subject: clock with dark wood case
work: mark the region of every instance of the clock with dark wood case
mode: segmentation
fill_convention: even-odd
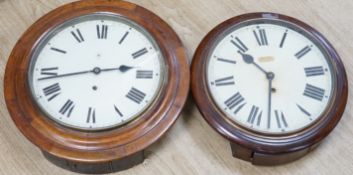
[[[52,11],[40,19],[25,32],[14,48],[9,58],[5,76],[5,96],[8,109],[13,120],[19,129],[30,141],[41,149],[46,157],[55,164],[72,171],[84,173],[107,173],[125,169],[140,163],[144,160],[143,150],[162,137],[177,119],[187,98],[189,87],[189,68],[184,47],[173,29],[160,18],[151,12],[137,5],[122,1],[98,0],[86,0],[68,4]]]
[[[233,155],[238,158],[260,165],[273,165],[290,162],[303,156],[316,147],[334,128],[342,117],[347,101],[347,79],[345,69],[338,54],[326,38],[310,26],[294,18],[274,13],[253,13],[235,17],[224,22],[211,31],[202,41],[194,56],[191,79],[193,95],[200,111],[205,119],[213,128],[230,141]]]

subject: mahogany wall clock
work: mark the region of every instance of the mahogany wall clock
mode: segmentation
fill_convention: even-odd
[[[334,128],[339,121],[344,111],[347,100],[347,79],[344,67],[337,53],[328,41],[318,32],[308,25],[288,16],[270,13],[254,13],[239,16],[226,21],[215,28],[206,36],[196,51],[192,66],[192,89],[195,100],[203,116],[212,127],[231,142],[232,153],[235,157],[246,160],[258,165],[272,165],[289,162],[301,157],[317,146]]]
[[[186,54],[182,44],[175,32],[160,18],[151,12],[134,4],[122,1],[98,0],[86,0],[69,4],[56,9],[43,17],[28,29],[15,46],[8,62],[5,78],[5,95],[8,108],[13,120],[21,132],[33,143],[41,149],[47,158],[62,167],[81,173],[106,173],[128,168],[143,161],[143,150],[162,136],[176,120],[186,100],[189,86],[189,70]]]

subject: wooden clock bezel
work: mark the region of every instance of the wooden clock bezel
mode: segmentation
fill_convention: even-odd
[[[344,66],[339,56],[333,47],[326,38],[312,27],[294,18],[283,15],[272,13],[249,13],[232,18],[220,24],[207,34],[197,49],[193,59],[191,71],[191,85],[192,93],[198,108],[204,118],[209,124],[214,129],[233,144],[233,143],[258,153],[264,154],[277,155],[299,151],[308,148],[312,147],[317,144],[329,134],[335,127],[343,115],[347,101],[348,95],[348,84],[347,77]],[[230,28],[245,21],[253,20],[260,19],[281,20],[293,24],[302,28],[324,48],[334,65],[333,73],[336,80],[335,89],[332,96],[332,102],[326,111],[316,123],[302,130],[288,134],[278,135],[264,134],[247,129],[232,121],[219,109],[210,94],[206,74],[208,58],[214,44],[220,36]]]
[[[58,8],[52,11],[41,18],[24,33],[14,48],[10,56],[6,70],[4,82],[4,91],[6,103],[10,114],[17,127],[28,139],[46,153],[56,157],[76,162],[87,163],[104,163],[125,158],[143,150],[163,136],[168,129],[175,123],[187,99],[189,87],[189,68],[187,56],[182,43],[172,28],[160,18],[153,13],[137,5],[127,2],[122,1],[100,0],[85,0],[71,3]],[[154,104],[136,120],[125,125],[114,129],[97,132],[79,131],[60,125],[45,117],[33,100],[30,92],[29,85],[27,80],[31,56],[38,43],[50,30],[63,23],[74,18],[95,13],[103,13],[101,12],[116,14],[133,21],[150,33],[157,43],[161,50],[168,68],[168,81],[161,91]]]

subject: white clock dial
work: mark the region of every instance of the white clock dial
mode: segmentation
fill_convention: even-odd
[[[304,30],[291,24],[285,22],[273,20],[256,20],[246,22],[234,27],[220,37],[209,55],[207,69],[207,78],[209,90],[212,97],[219,109],[223,111],[230,119],[241,125],[254,131],[275,134],[280,134],[294,132],[309,126],[319,119],[329,104],[333,88],[334,80],[332,74],[332,70],[331,63],[326,53],[319,44],[307,35]]]
[[[31,60],[31,70],[29,74],[29,78],[32,94],[41,109],[50,118],[66,126],[86,130],[98,130],[116,127],[134,119],[146,110],[154,101],[159,94],[165,76],[166,68],[159,48],[155,41],[143,28],[132,22],[121,17],[105,14],[97,14],[77,18],[56,28],[42,40]]]

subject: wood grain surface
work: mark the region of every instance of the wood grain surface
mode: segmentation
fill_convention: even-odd
[[[343,0],[330,1],[326,0],[268,0],[264,1],[254,0],[129,0],[152,11],[161,17],[174,28],[181,38],[188,52],[190,59],[202,38],[214,27],[223,21],[234,16],[250,12],[258,12],[263,11],[280,13],[294,17],[312,25],[329,39],[341,56],[346,67],[350,85],[348,102],[346,111],[340,123],[330,136],[322,143],[320,147],[305,157],[293,163],[275,167],[258,167],[242,161],[232,158],[229,143],[209,127],[200,115],[191,98],[185,108],[182,115],[176,124],[166,136],[147,150],[147,158],[144,163],[129,170],[118,173],[123,175],[138,174],[203,174],[218,175],[233,174],[353,174],[353,116],[352,112],[353,84],[353,60],[351,56],[353,49],[353,11],[353,1]],[[43,15],[51,10],[73,0],[0,0],[0,72],[1,82],[0,89],[1,93],[0,102],[0,174],[50,174],[59,175],[72,173],[58,168],[47,161],[38,149],[25,138],[17,129],[13,123],[6,109],[3,91],[3,80],[6,63],[11,50],[23,32],[34,22]]]

